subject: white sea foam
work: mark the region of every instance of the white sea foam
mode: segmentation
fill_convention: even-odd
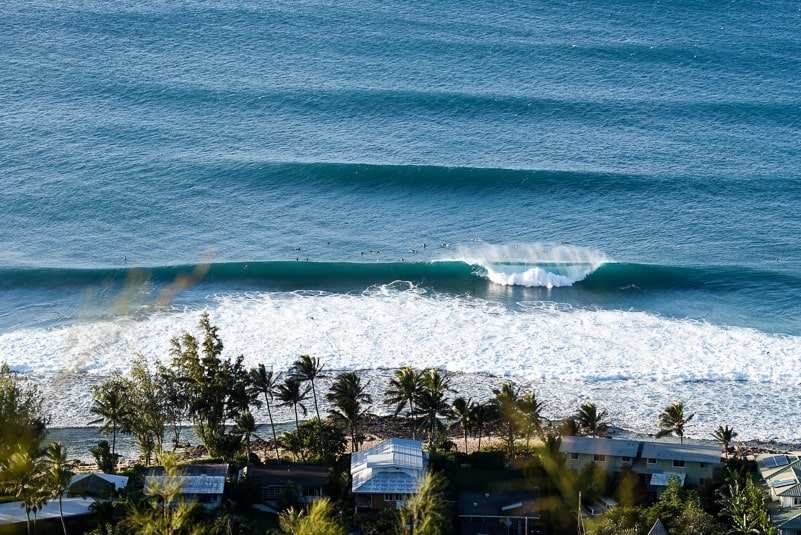
[[[608,257],[599,250],[567,244],[537,243],[518,245],[494,245],[483,243],[474,247],[461,249],[457,253],[458,259],[480,267],[478,273],[497,284],[548,288],[570,286],[586,277],[601,265],[610,261]]]
[[[522,303],[514,310],[476,298],[436,295],[405,285],[379,286],[361,295],[281,293],[257,293],[213,297],[208,308],[212,322],[219,326],[227,356],[244,355],[248,367],[263,362],[285,371],[301,353],[319,356],[329,369],[383,369],[409,365],[500,376],[530,384],[546,397],[552,418],[572,412],[580,400],[591,399],[607,407],[618,425],[642,431],[654,431],[655,416],[663,406],[678,399],[699,413],[689,435],[706,436],[720,423],[736,426],[742,438],[792,440],[799,439],[797,393],[801,378],[801,337],[771,335],[748,329],[723,327],[695,321],[667,319],[641,312],[574,309],[546,302]],[[60,399],[52,408],[53,425],[84,425],[88,420],[89,386],[115,370],[126,371],[137,352],[165,363],[169,361],[169,339],[186,330],[196,332],[199,309],[166,309],[139,320],[77,323],[68,327],[17,331],[0,335],[0,355],[16,370],[32,373],[43,382],[50,397]],[[468,389],[477,398],[491,392]]]

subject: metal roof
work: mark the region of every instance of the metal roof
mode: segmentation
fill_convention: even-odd
[[[642,457],[648,459],[668,460],[672,461],[677,460],[695,462],[702,462],[714,464],[721,462],[721,450],[716,446],[712,446],[693,444],[686,444],[667,442],[643,442]]]
[[[614,456],[619,457],[627,457],[636,458],[640,445],[640,441],[572,436],[563,436],[560,448],[560,452],[567,453],[571,453]]]
[[[428,455],[422,449],[422,442],[414,440],[394,438],[384,441],[366,450],[354,453],[351,458],[352,490],[359,493],[398,493],[407,494],[416,492],[419,477],[423,475],[428,462]]]

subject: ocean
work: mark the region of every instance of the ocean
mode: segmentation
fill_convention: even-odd
[[[592,400],[622,429],[653,434],[661,408],[680,400],[694,416],[686,436],[707,440],[718,425],[732,425],[742,439],[801,443],[801,9],[796,3],[775,1],[697,2],[349,1],[194,1],[5,0],[0,12],[0,359],[40,384],[54,428],[85,428],[91,419],[89,388],[115,371],[126,371],[137,353],[167,364],[170,338],[195,329],[203,310],[219,328],[227,354],[285,371],[301,353],[318,356],[328,371],[363,369],[375,394],[374,413],[390,411],[379,400],[392,369],[405,365],[451,371],[457,394],[483,400],[506,379],[540,395],[548,418],[561,418]]]

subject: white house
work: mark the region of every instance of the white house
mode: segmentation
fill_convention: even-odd
[[[396,508],[403,504],[409,497],[417,492],[419,481],[424,475],[428,466],[428,453],[423,451],[421,441],[393,438],[384,441],[366,450],[353,453],[351,459],[352,490],[356,503],[356,512],[363,510],[376,510],[388,508]]]

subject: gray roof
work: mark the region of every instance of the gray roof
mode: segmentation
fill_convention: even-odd
[[[179,467],[179,475],[174,477],[164,476],[163,468],[154,469],[151,474],[145,477],[145,488],[168,481],[181,481],[181,494],[222,494],[227,474],[228,464],[196,464]]]
[[[619,457],[636,457],[640,446],[640,441],[572,436],[563,436],[560,448],[560,452],[565,453],[571,453],[614,456]]]
[[[776,496],[791,497],[801,497],[801,461],[797,460],[790,462],[788,458],[788,463],[778,467],[764,469],[760,466],[760,470],[769,487],[771,487]]]
[[[538,492],[514,493],[459,492],[458,514],[462,517],[474,517],[539,518],[540,514]]]
[[[288,481],[306,486],[326,486],[329,480],[328,467],[321,465],[309,465],[289,464],[287,465],[271,465],[260,467],[248,466],[245,472],[247,479],[256,481],[263,486],[285,485]]]
[[[416,494],[419,484],[419,479],[405,472],[382,472],[371,475],[371,477],[358,481],[354,478],[353,492],[363,494]]]
[[[778,528],[784,530],[801,530],[801,509],[797,508],[786,508],[771,513],[770,516],[771,522]]]
[[[720,447],[694,444],[684,444],[668,442],[643,442],[642,458],[662,460],[700,462],[716,464],[721,462],[721,452]]]

